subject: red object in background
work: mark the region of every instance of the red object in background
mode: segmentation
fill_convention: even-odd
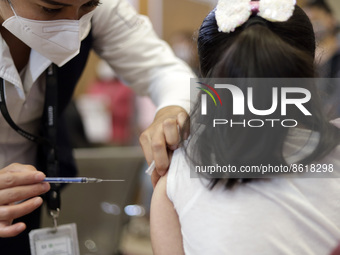
[[[340,245],[330,254],[333,255],[340,255]]]
[[[122,83],[119,79],[114,78],[110,80],[99,80],[90,85],[88,91],[89,95],[98,95],[109,99],[109,110],[111,114],[112,118],[112,133],[111,142],[122,145],[128,144],[132,141],[133,135],[133,124],[135,103],[135,95],[133,91],[128,87]]]

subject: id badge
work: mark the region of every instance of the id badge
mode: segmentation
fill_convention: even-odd
[[[30,243],[31,255],[80,255],[79,248],[76,226],[76,223],[61,225],[56,228],[58,229],[51,228],[47,228],[32,230],[29,234]]]

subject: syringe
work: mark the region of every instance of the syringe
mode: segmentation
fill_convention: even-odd
[[[145,172],[147,175],[151,176],[153,172],[155,169],[155,161],[153,160],[148,168]]]
[[[109,181],[110,182],[121,182],[126,180],[107,180],[95,178],[83,177],[46,177],[43,182],[56,183],[97,183]]]

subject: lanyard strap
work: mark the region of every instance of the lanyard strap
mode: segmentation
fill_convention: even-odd
[[[44,123],[44,129],[46,133],[44,135],[53,146],[49,146],[43,145],[44,150],[46,159],[46,171],[48,177],[59,177],[59,167],[56,150],[57,128],[57,116],[58,90],[57,69],[56,65],[52,64],[47,70],[46,75],[46,82],[45,101],[43,117]],[[51,215],[53,216],[53,212],[59,214],[60,206],[60,184],[51,184],[51,190],[47,194],[46,200],[47,202],[47,206],[49,210]]]
[[[53,63],[46,71],[46,84],[45,101],[43,117],[44,123],[45,137],[34,135],[24,130],[15,124],[10,115],[7,108],[5,96],[5,81],[0,77],[0,109],[3,116],[12,129],[13,129],[19,134],[31,141],[41,145],[44,150],[46,165],[45,164],[46,170],[45,172],[48,177],[59,177],[59,167],[56,152],[57,121],[57,102],[58,96],[57,68]],[[59,211],[60,207],[60,184],[51,184],[51,189],[48,193],[46,198],[49,211]]]

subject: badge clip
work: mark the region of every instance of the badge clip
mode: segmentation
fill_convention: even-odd
[[[55,210],[50,210],[50,214],[53,219],[53,230],[51,231],[52,233],[56,233],[58,228],[58,225],[57,221],[60,213],[60,209],[58,208]]]

